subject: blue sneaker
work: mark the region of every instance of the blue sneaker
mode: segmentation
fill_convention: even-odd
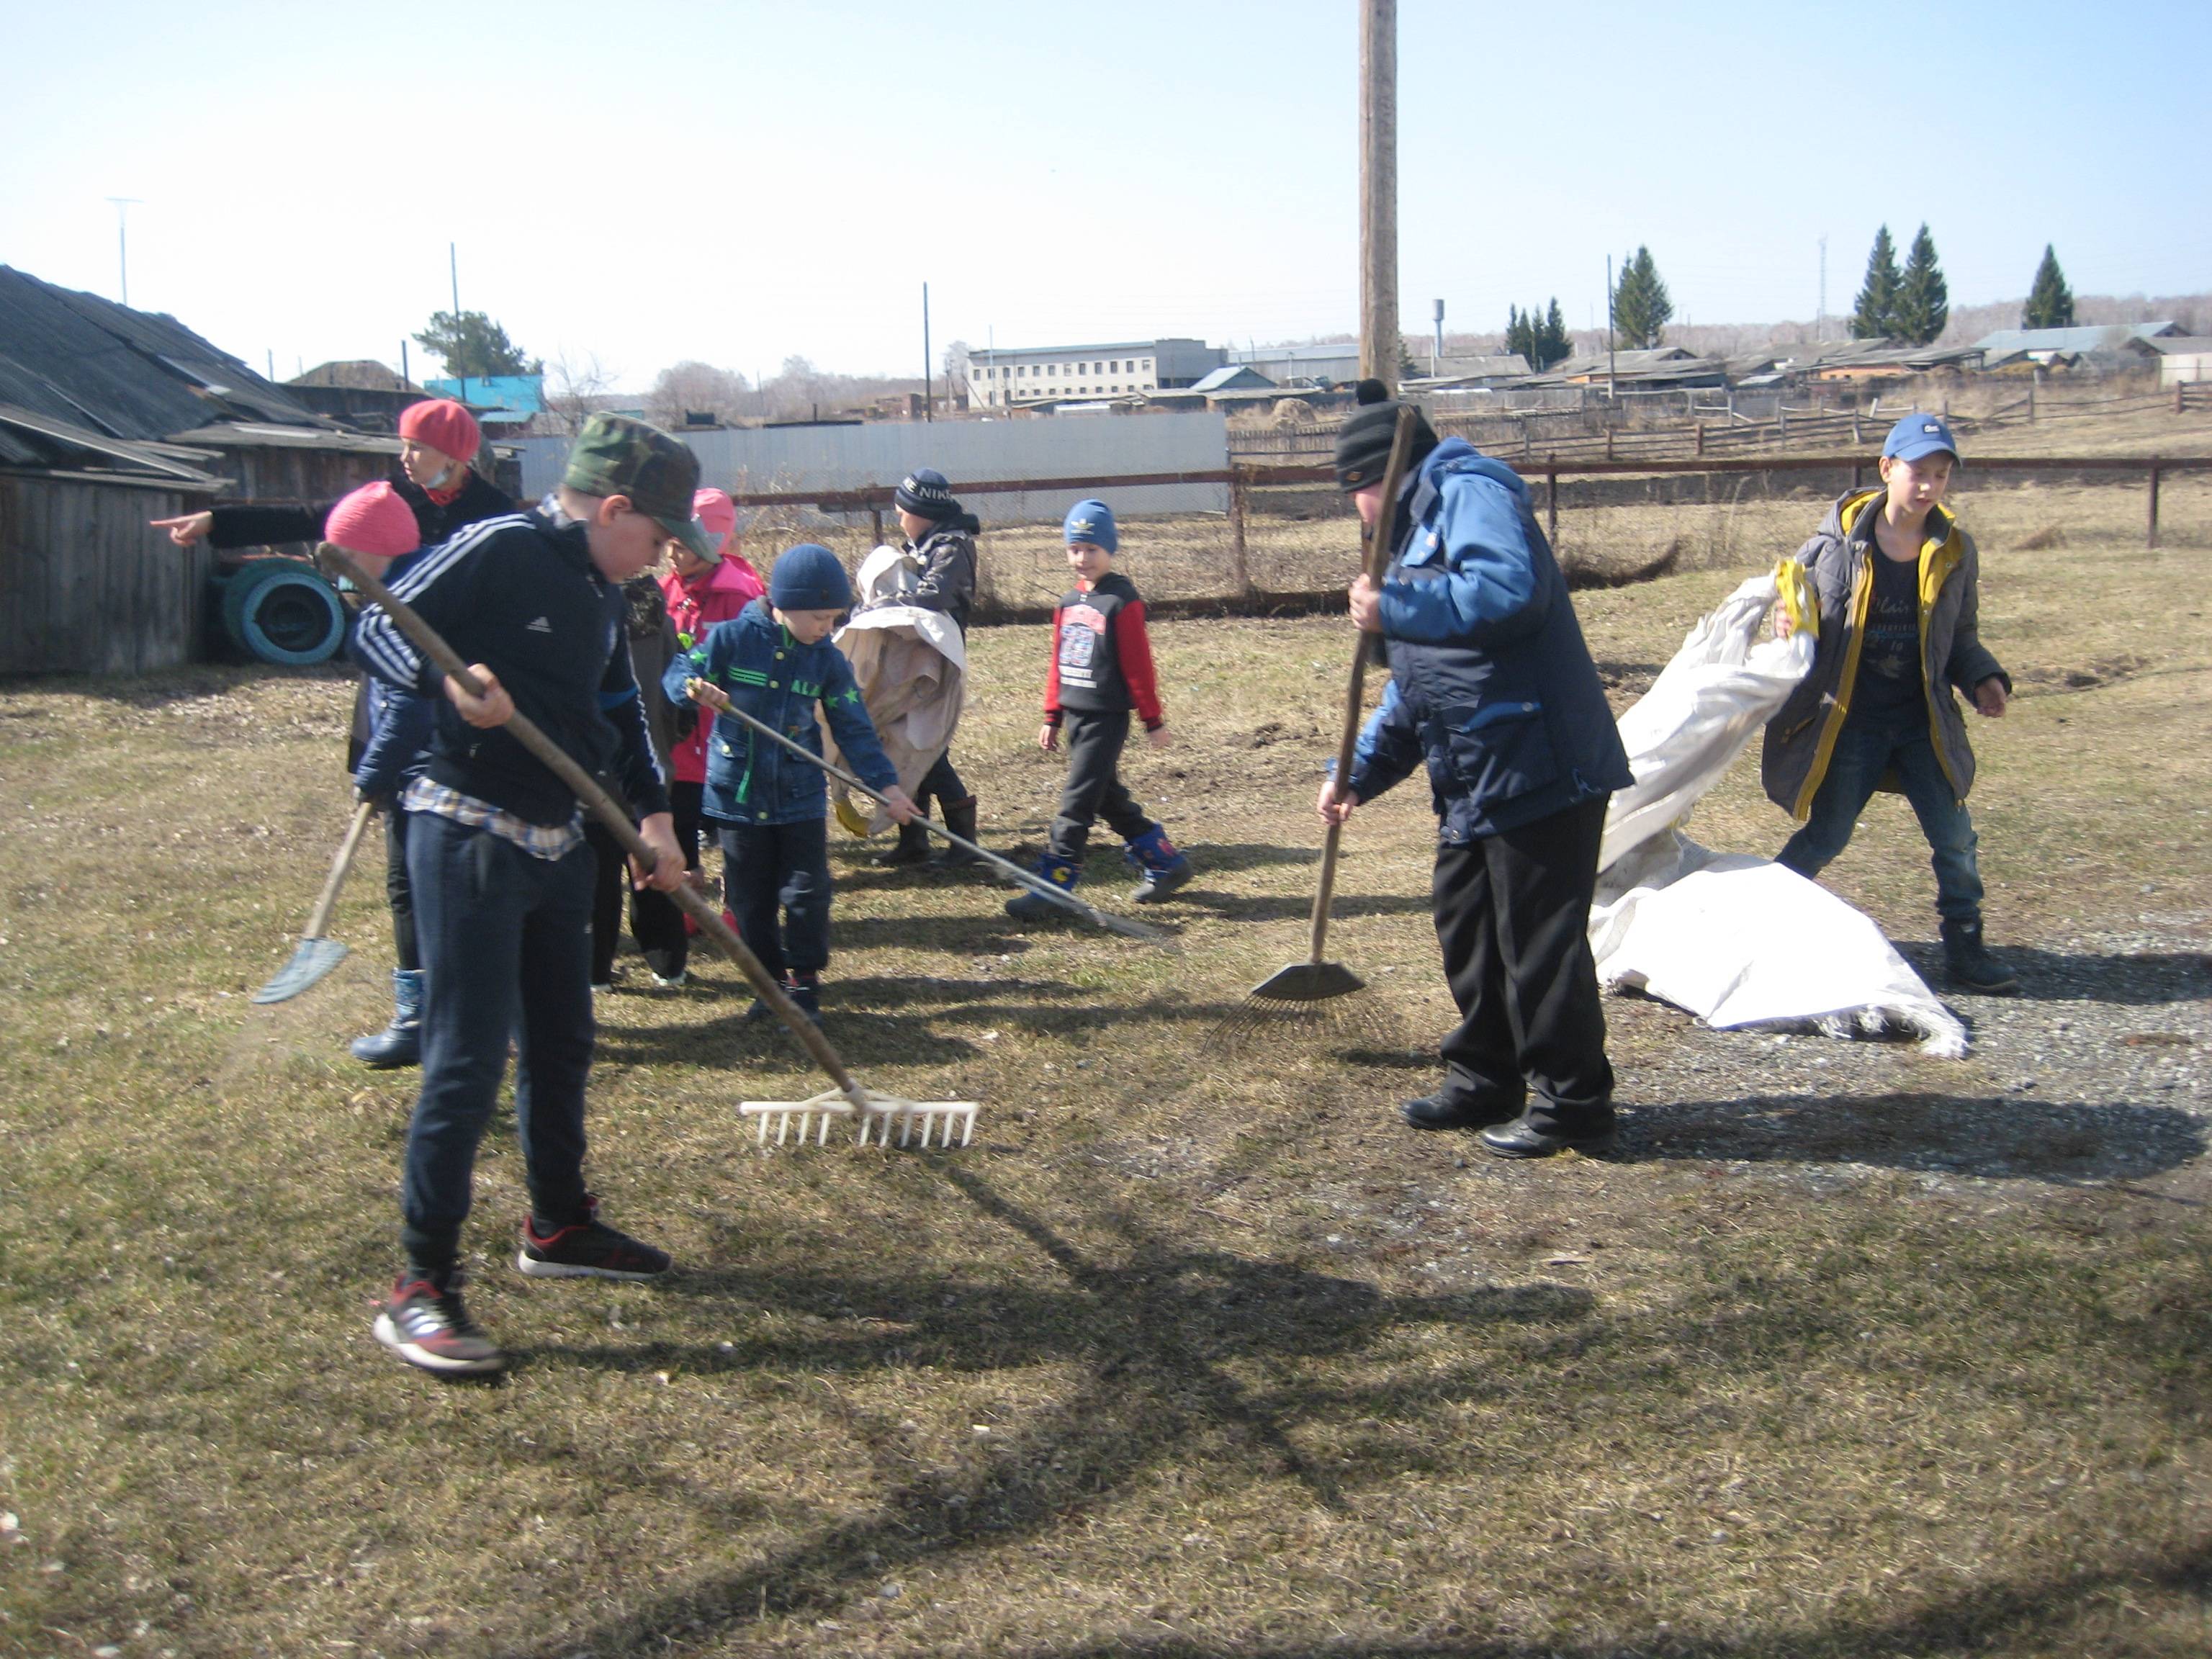
[[[1026,890],[1006,903],[1005,909],[1008,916],[1024,922],[1047,921],[1069,915],[1068,911],[1037,893]],[[1080,878],[1080,866],[1070,861],[1056,859],[1047,854],[1038,862],[1037,873],[1052,884],[1064,891],[1072,891]]]

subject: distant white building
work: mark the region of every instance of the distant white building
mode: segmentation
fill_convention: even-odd
[[[1018,349],[970,348],[965,390],[969,408],[1009,408],[1076,399],[1091,399],[1190,387],[1224,362],[1224,352],[1194,338],[1165,337],[1149,341]]]
[[[1246,365],[1279,386],[1307,385],[1320,381],[1329,385],[1349,384],[1360,379],[1359,347],[1356,341],[1311,344],[1231,348],[1225,355],[1229,362]]]

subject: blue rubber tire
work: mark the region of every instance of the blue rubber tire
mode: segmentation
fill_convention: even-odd
[[[281,665],[307,665],[325,661],[336,653],[345,636],[346,611],[335,588],[313,568],[295,560],[259,560],[231,580],[223,598],[225,631],[234,643],[258,660]]]

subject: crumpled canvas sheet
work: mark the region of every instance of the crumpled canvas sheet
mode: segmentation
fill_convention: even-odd
[[[848,659],[885,754],[897,771],[900,785],[910,795],[952,739],[964,702],[964,644],[952,619],[938,611],[893,604],[855,613],[835,639]],[[863,561],[858,586],[862,603],[912,585],[915,574],[900,550],[882,545]],[[891,827],[890,814],[832,778],[830,784],[839,818],[849,825],[865,817],[871,836]],[[836,764],[846,764],[825,729],[825,753]]]
[[[1772,575],[1748,580],[1694,628],[1653,686],[1618,722],[1636,782],[1613,797],[1607,815],[1589,933],[1601,985],[1639,989],[1686,1009],[1717,1029],[1784,1024],[1842,1036],[1911,1032],[1929,1054],[1954,1058],[1966,1053],[1966,1031],[1870,920],[1828,890],[1765,859],[1710,852],[1679,833],[1696,801],[1718,781],[1811,665],[1814,645],[1808,635],[1752,643],[1779,592]]]

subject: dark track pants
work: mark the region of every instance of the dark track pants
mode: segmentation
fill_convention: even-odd
[[[1109,828],[1127,842],[1144,835],[1152,823],[1118,777],[1118,763],[1127,738],[1130,719],[1128,712],[1092,713],[1069,710],[1064,712],[1060,737],[1068,756],[1068,770],[1058,812],[1051,826],[1047,851],[1053,860],[1081,866],[1093,821],[1103,816]]]
[[[628,859],[611,833],[595,822],[587,822],[586,833],[595,862],[592,937],[592,983],[605,984],[611,981],[621,932],[623,893],[629,890],[631,932],[653,972],[671,979],[686,969],[689,944],[682,912],[668,895],[649,889],[630,890]]]
[[[470,1206],[474,1156],[498,1100],[511,1038],[520,1048],[514,1093],[518,1133],[533,1212],[549,1222],[582,1218],[585,1089],[594,1040],[588,971],[593,855],[580,844],[557,862],[538,859],[507,841],[435,814],[417,813],[409,825],[409,865],[427,981],[422,1028],[422,1084],[408,1134],[403,1175],[403,1244],[416,1267],[437,1272],[453,1265]]]
[[[723,851],[726,903],[737,919],[741,935],[771,975],[780,977],[786,972],[819,972],[830,955],[830,912],[833,885],[827,855],[826,818],[811,818],[787,823],[721,824],[720,840]]]
[[[407,861],[409,815],[395,800],[388,803],[384,811],[386,859],[386,894],[392,922],[396,967],[402,970],[415,971],[422,967]]]
[[[1607,802],[1602,796],[1502,834],[1438,849],[1433,878],[1435,923],[1449,981],[1462,1018],[1441,1047],[1449,1093],[1472,1105],[1518,1109],[1533,1090],[1541,1125],[1577,1132],[1609,1124],[1613,1074],[1605,1053],[1605,1025],[1587,929]]]
[[[951,761],[949,749],[940,755],[921,780],[914,796],[918,808],[926,814],[933,799],[938,803],[940,819],[945,805],[966,802],[970,797],[965,785]]]

